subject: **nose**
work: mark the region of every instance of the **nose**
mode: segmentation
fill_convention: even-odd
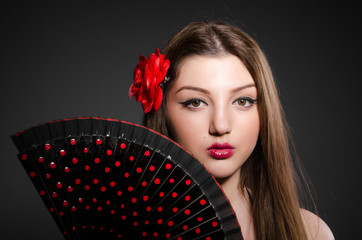
[[[212,112],[211,117],[210,123],[209,130],[210,135],[221,136],[230,133],[232,129],[231,122],[231,116],[230,114],[225,107],[218,107]]]

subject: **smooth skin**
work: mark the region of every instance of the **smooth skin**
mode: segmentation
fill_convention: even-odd
[[[255,239],[250,200],[247,196],[246,190],[240,188],[240,168],[252,153],[258,138],[260,127],[259,115],[257,107],[257,90],[253,79],[243,63],[234,55],[228,54],[220,57],[193,56],[186,58],[181,64],[178,76],[168,94],[167,100],[166,117],[171,130],[170,134],[172,138],[195,156],[210,172],[219,182],[235,211],[245,239]],[[309,211],[301,210],[303,218],[311,239],[334,239],[329,227],[318,217]],[[209,154],[208,149],[214,143],[222,144],[227,143],[234,147],[232,156],[221,159]]]

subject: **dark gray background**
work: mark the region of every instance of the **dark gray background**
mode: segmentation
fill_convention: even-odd
[[[337,239],[355,239],[359,237],[361,208],[361,128],[360,85],[361,25],[356,6],[350,5],[310,3],[276,3],[270,0],[260,4],[253,1],[225,1],[221,4],[208,1],[148,1],[129,3],[122,1],[109,1],[102,3],[55,1],[36,3],[30,1],[26,3],[15,3],[1,7],[1,28],[2,36],[1,53],[2,61],[0,97],[1,108],[0,213],[0,234],[2,239],[62,239],[61,235],[16,157],[17,151],[9,137],[13,133],[43,122],[69,117],[84,116],[100,116],[141,123],[142,111],[140,105],[128,99],[127,91],[132,81],[133,70],[141,54],[147,56],[157,48],[161,48],[176,31],[192,20],[226,20],[238,25],[258,41],[270,61],[296,144],[297,150],[309,178],[316,190],[317,204],[321,217],[329,224]]]

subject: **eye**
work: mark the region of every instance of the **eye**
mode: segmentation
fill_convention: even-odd
[[[197,108],[201,107],[206,104],[203,100],[196,98],[192,98],[194,99],[190,99],[184,102],[179,103],[181,104],[185,107],[193,108]]]
[[[244,106],[249,102],[245,99],[240,98],[237,100],[237,104],[243,106]]]
[[[241,107],[250,107],[257,101],[253,99],[248,97],[241,97],[237,99],[233,102],[236,104]]]
[[[194,101],[190,104],[194,107],[199,107],[201,105],[201,101],[200,100],[196,100]]]

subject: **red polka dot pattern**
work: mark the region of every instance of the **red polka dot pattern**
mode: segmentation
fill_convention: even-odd
[[[72,145],[76,145],[76,140],[74,138],[70,140],[70,144]]]
[[[221,227],[219,218],[205,193],[187,172],[168,155],[163,155],[162,151],[121,137],[112,135],[112,124],[103,126],[96,126],[111,134],[107,135],[88,134],[72,135],[63,139],[49,139],[26,151],[19,153],[19,158],[24,166],[51,214],[57,222],[66,239],[179,239],[225,239],[225,233]],[[63,132],[53,130],[52,135]],[[164,149],[172,149],[168,144]],[[141,127],[142,132],[147,130]]]
[[[53,170],[56,166],[56,163],[52,162],[51,161],[50,166]]]
[[[65,156],[66,153],[65,150],[61,149],[63,150],[60,150],[60,154],[61,156]]]

